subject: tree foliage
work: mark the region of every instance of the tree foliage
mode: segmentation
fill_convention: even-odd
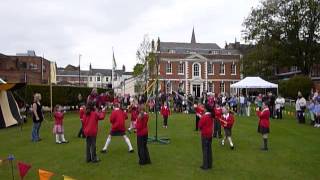
[[[267,77],[271,73],[278,67],[284,67],[297,66],[305,75],[309,75],[313,64],[320,63],[320,0],[263,0],[258,7],[254,8],[245,20],[243,24],[244,27],[243,34],[246,41],[256,45],[255,47],[250,50],[248,54],[244,56],[243,65],[244,63],[244,75],[250,75],[259,72]]]
[[[299,91],[300,91],[304,97],[308,97],[310,94],[310,89],[311,89],[313,84],[311,79],[307,76],[297,75],[299,76],[294,76],[294,77],[288,80],[283,80],[279,82],[279,92],[285,97],[296,98],[298,90]],[[297,83],[298,82],[300,83]]]
[[[137,63],[134,67],[133,70],[133,75],[136,77],[142,74],[144,69],[144,64]]]

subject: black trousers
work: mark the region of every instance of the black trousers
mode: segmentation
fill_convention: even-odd
[[[283,117],[282,112],[282,108],[280,108],[276,110],[277,115],[277,119],[282,119]]]
[[[221,125],[219,120],[215,120],[214,123],[214,132],[213,136],[216,137],[221,137],[222,136],[221,131]]]
[[[305,123],[304,110],[299,110],[301,111],[297,111],[298,122],[301,123]]]
[[[81,122],[81,126],[80,129],[78,133],[78,137],[85,137],[83,130],[83,126]]]
[[[203,158],[203,163],[202,167],[205,168],[212,168],[212,148],[211,143],[212,145],[212,138],[201,137],[203,138],[201,138],[202,142],[202,146]]]
[[[267,108],[269,108],[270,114],[270,118],[274,118],[274,106],[271,105]]]
[[[167,126],[168,122],[168,116],[163,116],[164,121],[163,125],[166,126]]]
[[[195,130],[198,131],[199,128],[198,127],[199,122],[200,118],[201,117],[196,116],[196,123],[195,128],[196,126]]]
[[[96,151],[96,136],[90,136],[86,137],[86,158],[87,162],[93,161],[97,160]]]
[[[139,164],[141,165],[148,164],[152,163],[151,162],[148,149],[147,146],[148,135],[144,135],[146,136],[137,136],[137,144],[138,148]]]

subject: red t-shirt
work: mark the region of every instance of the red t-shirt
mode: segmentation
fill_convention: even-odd
[[[170,115],[170,108],[169,110],[168,106],[161,106],[161,111],[160,111],[162,115],[162,116],[167,117]]]
[[[202,137],[208,138],[212,138],[214,125],[212,117],[210,112],[206,112],[201,118],[199,122],[199,129],[200,127]]]
[[[62,125],[63,123],[64,114],[62,112],[58,111],[57,110],[54,114],[55,121],[55,125]]]
[[[136,124],[137,136],[143,136],[148,135],[148,123],[149,117],[147,113],[145,112],[142,118],[138,116],[138,118],[136,122]]]
[[[85,114],[82,121],[83,123],[83,129],[85,136],[96,136],[98,131],[98,122],[99,120],[103,120],[105,117],[105,112],[103,111],[101,112],[93,111],[88,115]]]
[[[269,128],[270,124],[269,117],[270,117],[270,113],[269,108],[267,108],[261,111],[257,111],[257,115],[259,118],[259,126],[267,128]]]
[[[232,114],[228,113],[227,115],[223,116],[222,120],[223,119],[226,123],[222,123],[222,126],[226,128],[232,128],[232,127],[234,123],[234,116]]]
[[[111,130],[113,132],[118,131],[125,132],[126,128],[125,127],[125,121],[127,117],[126,113],[122,110],[119,108],[115,108],[112,112],[110,116]]]
[[[138,110],[139,109],[135,106],[133,106],[131,110],[131,121],[136,121],[137,118],[139,113]]]

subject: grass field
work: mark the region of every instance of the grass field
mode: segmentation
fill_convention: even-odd
[[[59,145],[55,144],[52,132],[52,121],[45,121],[41,129],[42,142],[36,143],[31,143],[30,138],[32,124],[30,120],[22,129],[15,127],[0,130],[0,158],[6,157],[10,154],[14,154],[16,159],[33,165],[25,180],[31,180],[38,179],[37,169],[41,168],[57,173],[52,179],[63,179],[61,175],[67,175],[80,180],[103,179],[207,179],[308,179],[320,179],[320,129],[313,128],[309,125],[299,125],[292,117],[281,120],[272,120],[268,152],[259,151],[262,143],[261,136],[256,132],[258,119],[254,116],[250,117],[237,117],[233,132],[233,138],[236,148],[233,152],[228,146],[222,147],[216,139],[213,140],[213,158],[214,166],[212,170],[204,171],[199,168],[202,161],[200,139],[199,134],[194,131],[194,115],[176,114],[169,117],[169,129],[159,128],[159,135],[170,137],[171,143],[167,145],[152,144],[148,145],[152,162],[152,165],[139,167],[137,153],[131,154],[127,152],[127,147],[122,138],[118,137],[113,138],[107,154],[97,154],[102,161],[97,164],[85,164],[85,141],[76,137],[79,127],[78,114],[68,113],[65,117],[65,126],[66,137],[71,143]],[[103,147],[107,133],[110,127],[108,121],[101,121],[99,127],[99,133],[97,139],[97,152]],[[7,163],[0,166],[0,180],[11,179],[11,166]],[[155,123],[154,115],[151,115],[149,126],[149,136],[154,135]],[[134,133],[128,135],[136,151],[136,138]],[[15,178],[18,179],[18,172],[15,166]]]

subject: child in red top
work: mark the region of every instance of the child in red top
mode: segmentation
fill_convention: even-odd
[[[155,108],[155,103],[154,99],[151,99],[148,101],[149,111],[153,113],[155,111],[154,106]]]
[[[228,140],[230,144],[230,148],[233,150],[234,149],[234,145],[232,141],[231,134],[232,136],[232,129],[234,122],[234,117],[232,112],[227,109],[224,108],[223,111],[223,116],[218,120],[220,120],[222,125],[224,128],[224,137],[221,143],[224,147],[225,140],[229,139]]]
[[[163,117],[164,121],[163,124],[163,128],[167,128],[168,126],[168,118],[170,114],[170,110],[165,101],[161,107],[161,108],[160,112]]]
[[[222,138],[221,129],[220,119],[222,118],[222,110],[221,106],[217,103],[216,102],[214,109],[213,109],[215,116],[214,120],[214,124],[215,130],[214,128],[214,133],[213,137],[215,138],[217,137]]]
[[[269,122],[270,113],[269,109],[266,103],[264,101],[262,104],[262,112],[258,107],[256,110],[258,118],[259,116],[258,132],[262,134],[263,139],[263,143],[264,145],[261,149],[261,150],[266,151],[268,150],[268,144],[267,146],[268,140],[268,135],[270,131],[270,120]]]
[[[199,131],[198,130],[199,126],[198,128],[199,121],[201,117],[204,113],[204,109],[202,105],[199,103],[197,104],[195,104],[194,107],[196,115],[196,126],[195,131]]]
[[[139,107],[139,113],[137,117],[137,121],[136,125],[137,131],[137,141],[139,160],[139,164],[142,165],[149,164],[151,163],[149,153],[147,146],[148,136],[148,122],[149,118],[148,114],[144,111],[143,105],[142,105],[140,106]]]
[[[64,143],[68,143],[67,139],[66,141],[64,135],[63,121],[64,117],[64,113],[62,111],[62,107],[59,105],[57,105],[55,106],[54,115],[55,120],[54,125],[53,132],[56,136],[56,143],[59,144]]]
[[[110,116],[111,130],[110,134],[109,134],[107,139],[105,145],[101,151],[101,153],[106,153],[108,147],[111,142],[112,135],[113,136],[122,136],[127,144],[129,148],[129,152],[131,153],[134,152],[131,143],[129,139],[126,135],[125,132],[126,130],[125,125],[125,121],[127,118],[127,114],[120,108],[118,103],[116,103],[115,105],[114,103],[114,108]]]
[[[96,111],[95,104],[94,102],[88,102],[88,103],[86,107],[85,113],[82,120],[83,124],[83,128],[84,134],[86,137],[86,161],[95,163],[101,161],[97,158],[96,153],[96,138],[98,130],[98,122],[99,120],[103,120],[105,117],[105,110],[103,107],[102,111]]]
[[[213,116],[211,112],[212,111],[210,106],[206,105],[206,111],[205,113],[201,118],[199,122],[199,126],[201,133],[202,148],[203,156],[203,164],[200,168],[204,170],[211,169],[212,167],[212,146],[211,148],[212,141],[212,137],[214,125],[213,120]]]
[[[130,127],[128,129],[129,132],[131,132],[131,130],[136,128],[135,125],[139,112],[138,107],[136,102],[134,101],[132,105],[130,106],[129,110],[131,113],[131,118]]]
[[[83,104],[81,104],[79,111],[79,113],[81,125],[80,129],[78,133],[78,137],[80,138],[82,138],[80,137],[85,138],[85,136],[83,130],[83,125],[82,121],[85,114],[85,105]]]

